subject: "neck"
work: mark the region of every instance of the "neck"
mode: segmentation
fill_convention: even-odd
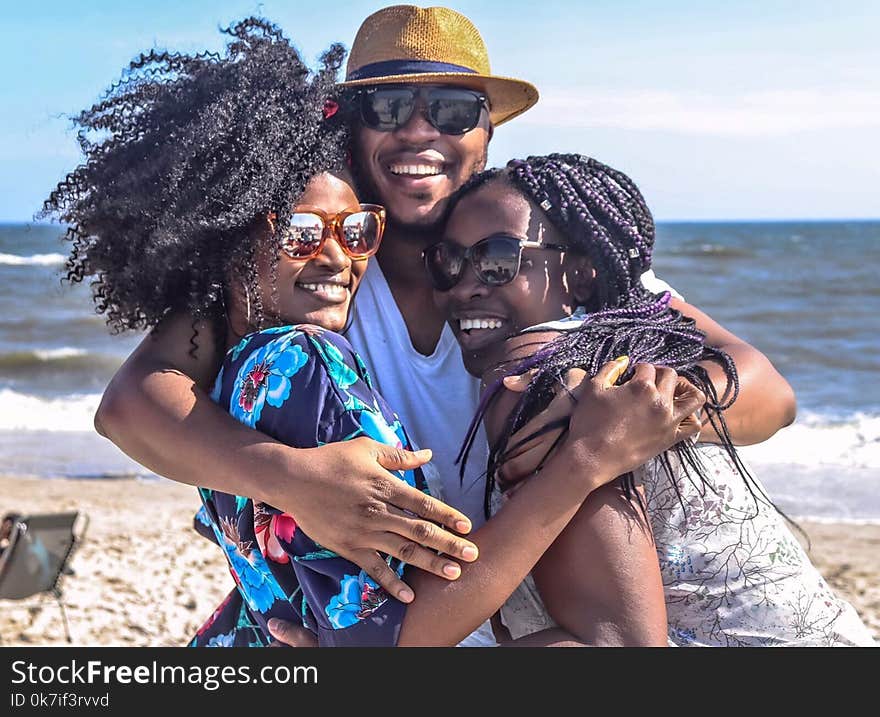
[[[404,319],[412,345],[420,354],[429,355],[433,353],[440,338],[446,316],[433,303],[433,291],[425,271],[421,253],[424,248],[437,240],[434,234],[414,232],[390,227],[386,231],[381,247],[376,257],[400,312]]]

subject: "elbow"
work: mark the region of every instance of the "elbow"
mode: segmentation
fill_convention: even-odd
[[[109,431],[111,426],[116,422],[119,409],[117,405],[117,401],[113,392],[112,387],[108,386],[103,395],[100,403],[95,413],[93,422],[95,431],[104,438],[109,438]]]
[[[795,421],[797,413],[797,400],[794,390],[788,382],[782,379],[783,385],[780,400],[781,419],[780,424],[780,429],[789,426]]]
[[[127,409],[126,392],[120,387],[120,373],[116,374],[108,385],[104,392],[100,403],[95,413],[93,422],[96,432],[103,437],[113,441],[112,436],[117,434],[126,421]]]

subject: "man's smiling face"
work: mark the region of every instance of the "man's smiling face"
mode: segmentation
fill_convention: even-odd
[[[363,195],[385,206],[390,220],[397,226],[428,230],[436,227],[442,219],[448,197],[471,176],[485,167],[488,143],[492,133],[487,110],[483,108],[477,127],[460,135],[443,134],[427,121],[424,98],[420,98],[408,121],[393,131],[377,131],[364,126],[356,120],[353,128],[354,142],[353,160]]]

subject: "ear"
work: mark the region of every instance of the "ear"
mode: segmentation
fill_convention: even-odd
[[[593,294],[595,286],[596,271],[589,257],[582,255],[576,255],[572,257],[572,266],[569,272],[569,280],[571,283],[571,292],[578,305],[583,306],[587,305]]]

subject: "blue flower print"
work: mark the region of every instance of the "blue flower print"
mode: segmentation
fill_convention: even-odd
[[[242,544],[238,536],[238,531],[234,521],[225,518],[222,522],[222,529],[215,524],[213,528],[218,541],[226,554],[237,582],[239,591],[251,609],[260,612],[267,612],[277,600],[286,600],[287,596],[277,582],[259,550],[252,550],[250,543]]]
[[[316,340],[313,338],[312,343],[324,360],[330,380],[340,389],[343,391],[356,383],[359,378],[357,372],[346,363],[342,354],[337,347],[328,341],[324,340]]]
[[[220,403],[220,401],[223,385],[225,366],[222,366],[217,376],[210,396],[215,403]]]
[[[253,428],[259,420],[265,402],[276,408],[281,406],[289,397],[291,389],[290,378],[298,372],[308,361],[308,357],[299,345],[291,345],[291,341],[300,334],[289,331],[289,335],[268,343],[249,356],[239,370],[230,403],[230,411],[234,417]]]
[[[396,420],[393,425],[389,425],[383,416],[376,411],[364,410],[359,414],[359,422],[364,434],[377,441],[390,446],[401,447],[408,444],[400,422]],[[415,487],[415,475],[412,469],[404,471],[398,471],[394,473],[410,486]]]
[[[250,340],[250,336],[246,336],[231,350],[231,360],[232,362],[236,361],[241,353],[248,344]]]
[[[228,633],[216,635],[214,636],[207,642],[206,647],[233,647],[234,645],[235,632],[233,631]]]
[[[207,527],[212,527],[212,523],[206,508],[203,504],[198,510],[195,516],[195,518],[198,522]],[[200,492],[207,492],[207,489],[198,488]],[[206,499],[210,500],[210,493]]]
[[[351,626],[370,615],[388,599],[387,593],[362,570],[357,576],[345,574],[340,583],[341,588],[340,593],[332,597],[325,611],[331,625],[334,629],[343,629]]]

